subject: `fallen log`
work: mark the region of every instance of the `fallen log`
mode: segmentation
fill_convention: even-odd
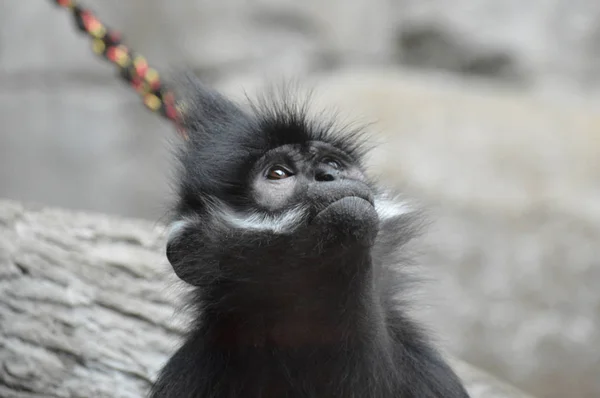
[[[171,271],[164,254],[164,227],[156,223],[25,205],[10,201],[0,201],[0,398],[76,397],[89,398],[137,398],[145,395],[157,371],[176,346],[185,327],[185,316],[176,311],[179,294],[185,291]],[[453,363],[474,398],[528,398],[525,394],[456,359]]]

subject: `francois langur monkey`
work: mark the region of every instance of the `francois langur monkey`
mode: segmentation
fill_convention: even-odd
[[[402,202],[395,201],[366,176],[362,163],[364,148],[360,134],[338,131],[334,122],[310,119],[305,107],[286,100],[262,101],[245,110],[194,81],[188,81],[188,107],[183,124],[190,138],[180,154],[181,167],[175,215],[167,245],[167,257],[178,277],[195,287],[190,303],[195,317],[183,344],[164,366],[149,396],[157,398],[444,398],[469,397],[460,381],[415,322],[409,318],[397,297],[402,281],[402,247],[412,238],[415,217]]]

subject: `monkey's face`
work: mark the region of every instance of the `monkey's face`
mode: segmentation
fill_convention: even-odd
[[[311,141],[304,144],[283,145],[267,152],[243,172],[245,183],[233,194],[227,191],[216,195],[202,195],[203,205],[188,213],[184,219],[175,223],[168,241],[167,256],[180,278],[193,284],[204,284],[214,270],[224,271],[224,264],[242,263],[246,265],[264,263],[278,264],[342,256],[346,253],[367,252],[371,247],[379,230],[380,218],[375,208],[376,199],[372,187],[361,169],[352,158],[332,145],[317,141]],[[276,266],[267,271],[271,276],[273,270],[282,270]],[[245,197],[240,202],[238,195]]]
[[[195,97],[190,102],[192,109],[186,113],[189,117],[185,124],[190,137],[179,157],[182,165],[176,216],[167,245],[167,255],[175,271],[183,280],[196,285],[208,285],[216,280],[277,280],[295,270],[310,273],[313,268],[302,266],[308,264],[349,263],[341,258],[369,258],[373,250],[380,252],[379,236],[393,236],[385,231],[402,231],[402,227],[390,228],[405,210],[403,206],[376,193],[375,186],[367,179],[360,165],[364,153],[360,131],[337,128],[335,123],[326,120],[312,121],[301,107],[282,103],[255,107],[248,114],[216,93],[207,93],[203,87],[195,87]]]
[[[360,167],[345,153],[328,144],[316,140],[302,145],[287,145],[276,148],[266,153],[254,166],[250,172],[249,181],[249,189],[254,209],[247,209],[255,214],[261,213],[271,218],[272,222],[281,224],[274,227],[284,231],[298,231],[306,227],[315,234],[315,239],[331,238],[333,234],[341,238],[353,237],[358,240],[371,241],[377,233],[378,217],[374,207],[374,196],[373,191]]]

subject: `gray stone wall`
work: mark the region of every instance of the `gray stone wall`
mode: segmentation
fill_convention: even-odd
[[[247,78],[300,77],[349,65],[397,65],[401,67],[446,71],[456,75],[483,76],[511,84],[527,86],[562,82],[571,87],[595,88],[598,75],[600,3],[592,1],[533,1],[455,0],[451,1],[387,0],[318,1],[264,0],[191,1],[167,2],[158,0],[88,0],[89,4],[107,24],[121,29],[131,45],[147,55],[162,70],[193,68],[207,81],[214,84]],[[113,70],[90,54],[89,41],[75,34],[67,15],[44,0],[26,1],[0,0],[0,116],[5,124],[0,139],[0,195],[16,199],[37,200],[51,204],[154,218],[164,210],[169,155],[163,139],[170,136],[169,127],[144,111],[133,94],[114,78]]]
[[[434,224],[422,262],[439,277],[441,299],[433,305],[429,318],[451,351],[541,397],[595,397],[600,395],[600,297],[595,293],[600,283],[598,252],[600,129],[598,87],[600,72],[600,2],[588,0],[529,1],[505,0],[252,0],[179,0],[90,0],[86,1],[106,23],[122,30],[130,44],[165,72],[190,67],[206,81],[235,96],[261,87],[264,82],[293,78],[319,86],[327,105],[339,106],[353,120],[377,122],[372,129],[376,138],[389,143],[373,157],[373,171],[431,209]],[[0,197],[158,220],[168,208],[173,133],[170,125],[143,109],[135,95],[116,78],[112,68],[92,55],[88,40],[75,33],[70,19],[47,0],[0,0],[0,183]]]

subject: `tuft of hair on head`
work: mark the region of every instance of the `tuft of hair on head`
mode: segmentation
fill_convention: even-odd
[[[287,83],[271,84],[254,99],[247,98],[257,128],[269,138],[268,146],[272,148],[288,144],[300,144],[312,141],[326,142],[350,156],[355,163],[361,166],[366,153],[371,149],[369,146],[370,138],[367,133],[366,126],[355,122],[343,121],[338,112],[332,108],[316,110],[313,99],[315,95],[314,88],[302,89],[298,83]]]
[[[227,199],[228,204],[241,207],[248,203],[245,176],[253,164],[269,150],[288,144],[304,144],[311,141],[326,142],[347,154],[357,165],[362,166],[362,161],[368,149],[365,128],[351,123],[340,123],[332,112],[326,110],[314,111],[311,107],[312,91],[300,93],[300,88],[292,84],[284,84],[269,87],[254,100],[249,99],[247,104],[238,104],[204,85],[193,74],[185,73],[177,80],[174,86],[183,106],[181,123],[189,138],[176,155],[179,162],[178,190],[180,199],[176,213],[184,214],[193,209],[206,208],[209,198]]]

